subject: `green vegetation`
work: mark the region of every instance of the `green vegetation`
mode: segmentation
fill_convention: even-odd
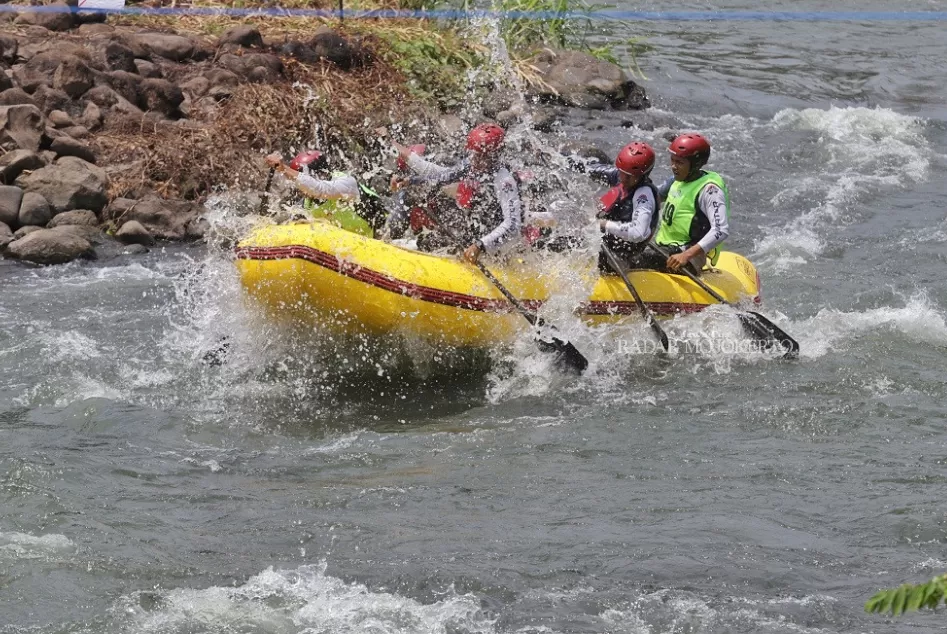
[[[934,609],[947,597],[947,574],[942,574],[925,583],[915,585],[909,584],[904,584],[897,588],[882,590],[875,594],[865,605],[866,612],[873,613],[890,614],[894,616],[898,616],[906,612],[922,609]]]

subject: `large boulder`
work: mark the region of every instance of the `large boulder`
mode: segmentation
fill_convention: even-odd
[[[125,210],[122,216],[125,222],[138,221],[154,238],[172,240],[181,240],[188,237],[188,226],[198,215],[201,208],[198,204],[185,201],[167,200],[152,196],[138,201],[129,208]]]
[[[115,238],[124,244],[141,244],[147,246],[154,244],[154,238],[148,230],[139,222],[135,220],[131,220],[122,224],[120,228],[115,234]]]
[[[0,250],[4,249],[9,243],[13,241],[13,234],[10,227],[4,223],[0,222]]]
[[[56,2],[48,5],[41,11],[22,11],[16,19],[16,23],[28,25],[40,26],[52,31],[68,31],[78,24],[71,7],[64,2]]]
[[[193,40],[185,36],[161,33],[140,33],[134,36],[135,41],[148,50],[151,54],[178,62],[186,61],[194,57],[200,49]]]
[[[133,51],[121,42],[117,41],[110,41],[105,47],[104,54],[106,66],[113,71],[138,72],[135,63],[136,58]]]
[[[55,110],[66,110],[72,107],[72,101],[67,93],[42,83],[33,93],[32,97],[38,108],[45,114]]]
[[[104,119],[104,115],[101,108],[90,100],[86,105],[78,121],[82,125],[90,131],[96,131],[102,126]]]
[[[14,84],[10,76],[5,73],[7,72],[0,72],[0,91],[5,91],[14,88]]]
[[[30,105],[36,105],[35,100],[28,94],[19,87],[13,87],[0,93],[0,106],[25,104]]]
[[[77,157],[89,163],[95,164],[98,161],[92,148],[83,142],[69,136],[59,136],[51,140],[49,149],[54,152],[60,157]]]
[[[109,184],[108,176],[104,170],[79,158],[67,156],[61,158],[53,164],[39,169],[27,175],[22,175],[16,180],[16,184],[26,191],[40,194],[48,201],[52,210],[56,214],[75,209],[87,209],[97,212],[101,211],[108,201],[107,193]]]
[[[70,53],[59,50],[54,49],[36,53],[26,63],[14,68],[14,79],[19,86],[28,93],[32,93],[41,85],[51,83],[53,75],[61,63],[70,57]]]
[[[71,57],[64,60],[57,68],[53,77],[53,88],[61,90],[73,99],[79,98],[94,85],[94,78],[92,70],[80,59],[76,57]]]
[[[259,31],[255,28],[248,25],[241,25],[230,29],[220,36],[218,40],[218,46],[233,45],[237,47],[250,48],[264,48],[263,40]]]
[[[17,61],[18,42],[16,38],[9,34],[0,34],[0,60],[8,64],[12,64]]]
[[[140,108],[143,104],[142,93],[142,77],[134,73],[130,73],[125,71],[113,71],[108,74],[108,81],[111,87],[122,97],[130,103]]]
[[[144,78],[163,78],[163,74],[159,66],[156,64],[147,60],[141,59],[135,59],[135,68],[137,73]]]
[[[22,105],[0,106],[0,146],[5,150],[24,149],[36,152],[40,147],[45,129],[45,121],[42,113],[35,105]]]
[[[20,206],[24,192],[19,187],[11,186],[0,186],[0,222],[10,226],[18,226],[18,218]]]
[[[93,246],[88,240],[69,232],[50,229],[40,229],[10,243],[7,248],[6,254],[11,257],[43,265],[66,263],[81,257],[88,258],[94,258],[95,254]]]
[[[183,91],[176,85],[164,79],[149,78],[144,80],[141,85],[142,105],[146,110],[157,112],[167,117],[174,117],[180,115],[178,108],[184,99]]]
[[[89,210],[82,209],[78,210],[74,210],[61,213],[53,217],[49,222],[47,226],[51,228],[59,227],[67,225],[78,225],[83,226],[98,227],[99,223],[98,218],[95,213]]]
[[[20,174],[26,170],[36,170],[46,165],[46,162],[35,152],[28,150],[13,150],[0,157],[0,183],[5,184],[12,184]]]
[[[544,49],[534,60],[534,65],[542,81],[537,84],[536,96],[545,101],[562,103],[568,106],[597,109],[612,108],[645,108],[649,105],[642,89],[635,84],[619,66],[580,51]]]
[[[44,226],[48,224],[53,217],[52,212],[47,201],[39,194],[32,192],[25,192],[23,196],[19,211],[18,220],[18,226]]]
[[[44,227],[41,226],[29,225],[22,226],[13,233],[13,241],[18,240],[24,237],[29,234],[43,229]]]
[[[217,62],[220,66],[243,78],[250,79],[249,75],[257,68],[265,69],[257,74],[274,79],[283,72],[283,66],[279,57],[273,54],[259,53],[252,53],[240,55],[225,53],[218,57]]]

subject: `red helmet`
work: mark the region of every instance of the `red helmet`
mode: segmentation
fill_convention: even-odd
[[[469,133],[466,144],[466,149],[478,152],[489,152],[498,150],[503,143],[505,136],[505,130],[496,124],[486,123],[477,126]]]
[[[407,147],[411,154],[423,155],[427,147],[423,144],[417,144]],[[403,172],[407,171],[407,165],[406,160],[399,156],[397,163],[397,169]]]
[[[297,156],[293,158],[289,165],[292,170],[299,171],[306,166],[312,169],[319,169],[326,166],[327,160],[324,154],[317,150],[300,152]]]
[[[633,176],[640,177],[649,174],[654,167],[655,159],[655,154],[651,146],[646,143],[640,142],[633,142],[621,149],[616,158],[615,165],[619,171]]]
[[[672,141],[669,147],[669,152],[675,156],[682,158],[693,158],[697,160],[698,166],[706,163],[709,159],[711,148],[709,141],[703,136],[698,133],[680,135]]]

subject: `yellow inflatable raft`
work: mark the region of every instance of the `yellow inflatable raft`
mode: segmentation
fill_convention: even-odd
[[[341,328],[345,331],[373,334],[402,333],[459,346],[483,347],[508,342],[529,325],[477,268],[458,259],[417,252],[346,231],[323,221],[317,221],[259,227],[236,247],[236,265],[248,295],[275,317],[285,321]],[[685,276],[633,269],[628,276],[654,314],[667,316],[700,310],[717,302]],[[635,302],[618,276],[603,276],[588,284],[593,291],[575,310],[588,324],[599,325],[640,316]],[[723,252],[714,271],[705,271],[702,279],[729,301],[758,300],[758,279],[754,265],[737,253]],[[492,273],[526,306],[536,310],[549,298],[557,295],[554,279],[521,262],[506,267],[490,266]]]

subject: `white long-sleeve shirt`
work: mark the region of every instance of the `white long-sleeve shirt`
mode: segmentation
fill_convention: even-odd
[[[500,167],[493,174],[492,183],[498,204],[502,212],[502,219],[500,223],[480,239],[484,250],[493,255],[501,246],[521,235],[523,211],[516,181],[511,172],[505,167]],[[417,154],[411,153],[406,162],[408,167],[416,176],[420,182],[444,183],[458,180],[468,173],[470,168],[469,162],[465,160],[455,166],[445,167],[424,159]]]
[[[295,180],[296,187],[309,197],[322,200],[346,199],[356,201],[360,199],[360,189],[355,178],[346,174],[333,174],[331,180],[322,180],[301,172]]]
[[[608,220],[605,225],[605,232],[629,242],[637,243],[647,240],[651,235],[651,222],[657,206],[657,202],[650,186],[639,186],[633,194],[633,211],[631,219],[626,221],[616,220]]]
[[[726,196],[722,189],[713,183],[708,183],[701,190],[698,196],[698,206],[710,222],[710,230],[697,242],[706,254],[727,239],[730,231],[728,217],[728,212]]]

